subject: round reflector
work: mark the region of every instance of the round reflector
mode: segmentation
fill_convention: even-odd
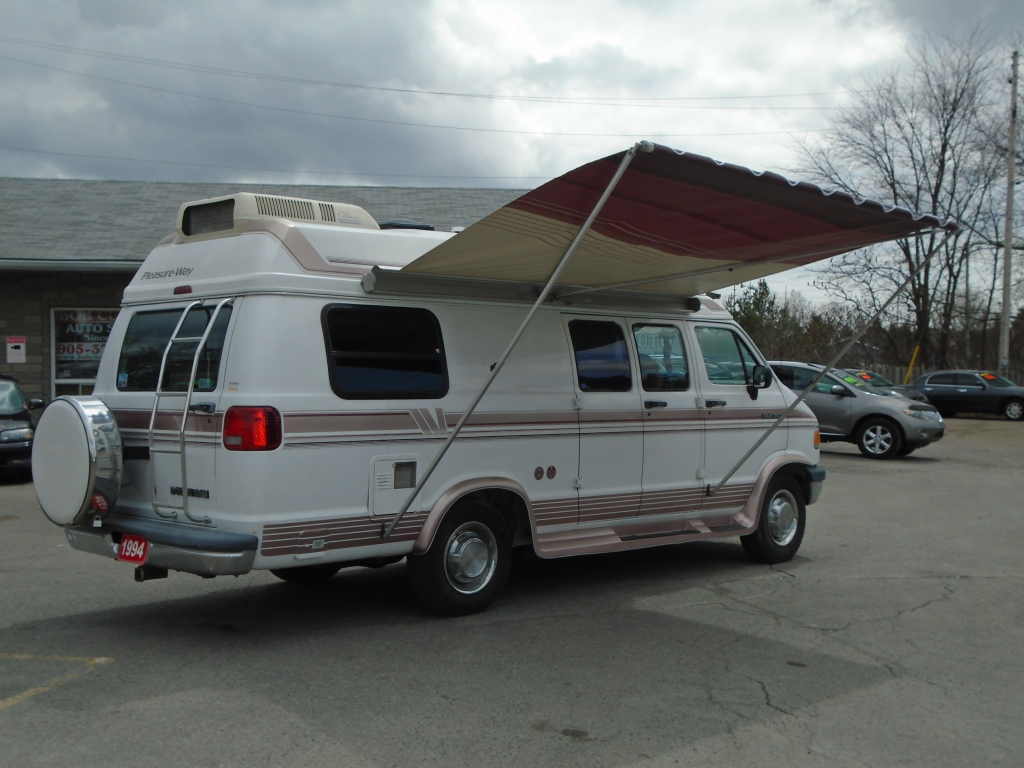
[[[120,487],[123,468],[120,434],[113,416],[99,398],[62,396],[54,400],[44,411],[35,430],[32,454],[32,470],[37,497],[44,512],[51,521],[59,525],[81,524],[97,515],[104,516],[115,506]]]

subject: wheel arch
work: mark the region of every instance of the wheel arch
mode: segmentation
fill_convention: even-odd
[[[456,484],[440,495],[433,505],[414,543],[413,554],[422,554],[429,548],[440,523],[446,513],[461,502],[474,499],[480,500],[496,509],[503,517],[511,535],[513,547],[532,543],[531,515],[529,498],[522,486],[510,478],[488,477],[464,481]]]
[[[769,484],[775,477],[784,476],[793,478],[800,488],[805,505],[810,498],[810,480],[806,472],[812,465],[805,456],[795,453],[784,453],[771,458],[763,465],[747,502],[739,513],[751,523],[743,533],[750,533],[757,527],[764,495]]]

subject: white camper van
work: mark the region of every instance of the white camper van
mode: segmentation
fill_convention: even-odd
[[[577,291],[543,296],[531,276],[479,276],[453,265],[463,251],[480,253],[478,224],[460,233],[380,228],[366,212],[352,205],[247,194],[183,204],[176,232],[155,248],[131,282],[105,350],[92,397],[58,397],[43,414],[36,436],[33,463],[39,500],[49,519],[64,527],[72,548],[132,563],[139,582],[177,570],[209,577],[266,569],[289,582],[325,580],[347,565],[376,566],[405,559],[412,587],[425,606],[444,614],[463,614],[485,609],[504,587],[513,547],[528,547],[544,559],[738,535],[753,559],[774,563],[794,557],[804,534],[806,505],[816,502],[822,486],[816,419],[772,375],[752,342],[714,298],[626,287],[586,292],[588,277],[570,278]],[[534,238],[540,217],[519,204],[480,222],[498,234],[482,255],[499,268],[532,269],[508,241],[518,215]],[[591,226],[585,248],[607,253],[610,238]],[[776,421],[780,427],[749,451]]]

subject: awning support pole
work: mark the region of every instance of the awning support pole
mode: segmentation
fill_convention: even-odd
[[[952,236],[953,232],[947,232],[941,241],[931,251],[884,304],[857,332],[840,351],[822,370],[818,375],[800,394],[797,398],[754,444],[713,489],[708,486],[707,495],[712,496],[716,495],[730,478],[789,416],[816,386],[895,300],[898,296],[917,276]]]
[[[615,173],[589,216],[570,245],[513,337],[497,362],[492,365],[490,374],[483,386],[448,436],[446,440],[391,523],[386,529],[382,528],[381,538],[388,538],[392,533],[430,477],[453,442],[497,376],[521,337],[536,311],[546,300],[560,275],[609,198],[631,161],[639,151],[649,153],[653,151],[655,145],[646,141],[640,141],[626,152]]]

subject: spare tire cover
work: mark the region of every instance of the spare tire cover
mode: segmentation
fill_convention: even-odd
[[[54,400],[44,411],[35,430],[32,453],[32,469],[37,498],[46,516],[57,525],[80,524],[97,516],[103,517],[114,508],[119,493],[123,469],[121,437],[113,415],[99,398],[63,396]]]

